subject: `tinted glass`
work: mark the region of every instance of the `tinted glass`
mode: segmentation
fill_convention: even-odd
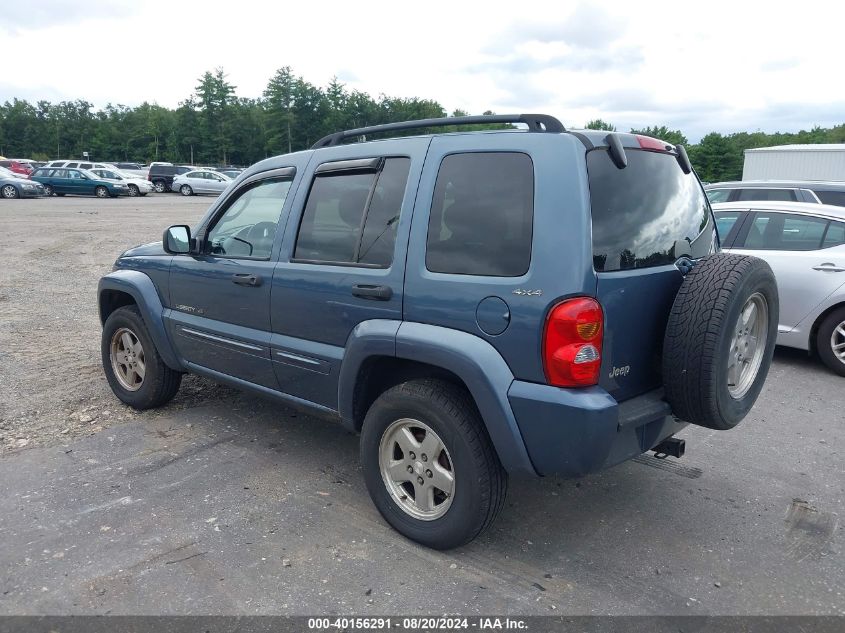
[[[815,190],[815,193],[823,204],[828,204],[845,207],[845,191],[835,191]]]
[[[426,261],[427,269],[434,272],[507,277],[520,276],[528,271],[531,255],[534,186],[533,163],[527,154],[511,152],[495,153],[466,153],[444,157],[439,170],[432,203],[428,231]]]
[[[67,170],[63,169],[57,169],[53,172],[52,177],[57,178],[67,178]]]
[[[735,213],[731,212],[715,212],[716,221],[716,225],[720,240],[724,241],[739,218],[741,214],[738,212]]]
[[[830,222],[822,247],[827,248],[843,244],[845,244],[845,223],[835,222]]]
[[[78,167],[79,163],[77,162],[69,162],[64,166],[69,167]]]
[[[755,217],[745,241],[744,247],[749,249],[803,251],[819,249],[828,222],[826,220],[804,216],[767,212],[758,212]]]
[[[396,232],[410,167],[410,158],[391,158],[386,160],[384,167],[378,177],[370,205],[367,212],[357,262],[387,267],[392,263],[396,236]]]
[[[713,242],[711,214],[705,194],[694,175],[684,174],[674,155],[631,149],[627,149],[628,166],[619,170],[611,160],[606,150],[592,150],[587,156],[593,227],[593,256],[595,271],[609,271],[671,264],[684,255],[696,258],[709,253]]]
[[[33,175],[33,176],[40,177],[49,177],[54,171],[53,169],[47,168],[41,168],[36,171]]]
[[[731,189],[717,189],[705,191],[710,203],[726,202],[731,192]]]
[[[361,223],[366,203],[376,175],[375,173],[344,174],[328,174],[315,177],[305,208],[299,230],[294,257],[301,260],[350,263],[354,261],[355,250],[359,240]]]
[[[737,201],[797,201],[796,193],[792,190],[784,189],[744,188],[739,190]]]
[[[207,238],[211,254],[266,259],[270,257],[281,212],[290,187],[290,180],[268,180],[249,187],[234,200],[210,231]]]

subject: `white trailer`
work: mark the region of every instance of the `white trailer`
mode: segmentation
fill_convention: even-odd
[[[743,180],[803,180],[826,181],[845,181],[845,144],[796,144],[750,149],[745,150],[744,155]]]

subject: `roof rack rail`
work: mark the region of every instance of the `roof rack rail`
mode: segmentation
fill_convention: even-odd
[[[368,134],[434,127],[499,123],[522,123],[527,125],[529,132],[561,133],[566,131],[562,123],[555,117],[543,114],[515,114],[511,115],[486,115],[451,117],[424,119],[370,126],[333,133],[322,138],[313,145],[312,149],[339,145],[343,140]]]

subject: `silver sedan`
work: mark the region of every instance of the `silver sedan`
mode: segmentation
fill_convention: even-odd
[[[199,169],[175,176],[172,184],[171,189],[187,196],[198,194],[209,194],[218,195],[224,191],[233,180],[229,177],[219,172],[212,170]]]
[[[775,273],[780,297],[780,309],[777,344],[815,352],[827,366],[845,377],[845,208],[831,205],[773,201],[759,202],[747,201],[712,204],[723,250],[756,256],[768,262]]]

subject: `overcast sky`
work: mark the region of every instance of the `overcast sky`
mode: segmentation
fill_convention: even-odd
[[[609,2],[594,0],[553,2],[417,3],[360,1],[295,3],[243,0],[167,0],[5,0],[0,21],[0,45],[5,52],[0,82],[0,102],[17,98],[57,100],[83,98],[100,107],[109,102],[135,106],[145,100],[173,108],[191,94],[201,73],[222,65],[241,97],[258,97],[277,68],[287,65],[310,82],[324,87],[334,74],[351,89],[392,96],[432,98],[450,111],[542,112],[556,115],[569,127],[581,127],[592,118],[605,118],[621,129],[663,124],[683,131],[693,143],[709,131],[788,131],[845,123],[845,82],[843,78],[845,3],[836,1],[770,2]]]

